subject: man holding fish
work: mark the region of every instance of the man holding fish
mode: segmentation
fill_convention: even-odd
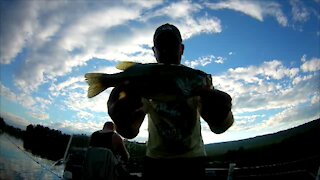
[[[180,32],[174,25],[168,24],[163,24],[156,29],[153,39],[154,45],[153,50],[157,63],[144,64],[125,62],[116,67],[125,71],[115,74],[109,74],[89,73],[85,76],[89,85],[88,97],[92,97],[110,87],[115,87],[111,93],[108,102],[108,113],[116,125],[118,133],[124,137],[130,139],[137,136],[141,125],[147,114],[149,135],[147,143],[147,148],[143,174],[144,179],[165,179],[199,177],[196,179],[204,179],[205,175],[205,150],[201,132],[200,117],[202,117],[208,124],[212,132],[219,134],[225,132],[233,124],[232,105],[232,98],[225,92],[214,89],[212,85],[211,75],[205,73],[199,70],[193,69],[180,64],[184,49]]]

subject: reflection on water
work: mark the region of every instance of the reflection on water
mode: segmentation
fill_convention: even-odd
[[[14,179],[21,180],[19,179],[42,180],[42,179],[49,180],[55,180],[59,179],[62,174],[63,170],[63,166],[53,167],[52,166],[54,162],[49,160],[44,159],[35,156],[28,152],[24,151],[23,146],[23,142],[20,140],[6,134],[2,133],[0,136],[0,179]],[[54,174],[45,169],[49,169],[56,174]]]

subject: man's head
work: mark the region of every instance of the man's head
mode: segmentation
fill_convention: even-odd
[[[182,40],[181,35],[179,29],[175,26],[167,23],[162,25],[157,28],[154,34],[153,40],[154,44],[153,50],[158,63],[173,64],[180,64],[182,54],[183,54],[184,49],[184,45],[182,44]]]
[[[113,122],[109,121],[108,121],[104,124],[103,129],[104,130],[110,130],[114,131],[115,130],[115,126]]]

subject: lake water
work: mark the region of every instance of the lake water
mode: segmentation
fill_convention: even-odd
[[[52,161],[35,156],[28,152],[24,150],[23,145],[23,141],[15,138],[3,132],[0,136],[0,179],[9,180],[18,180],[22,179],[35,180],[57,180],[61,178],[63,171],[63,165],[57,166],[53,166],[54,162]]]

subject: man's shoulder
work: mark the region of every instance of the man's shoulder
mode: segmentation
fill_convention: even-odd
[[[101,130],[98,130],[94,132],[93,131],[92,136],[98,134],[102,133],[101,132]]]

